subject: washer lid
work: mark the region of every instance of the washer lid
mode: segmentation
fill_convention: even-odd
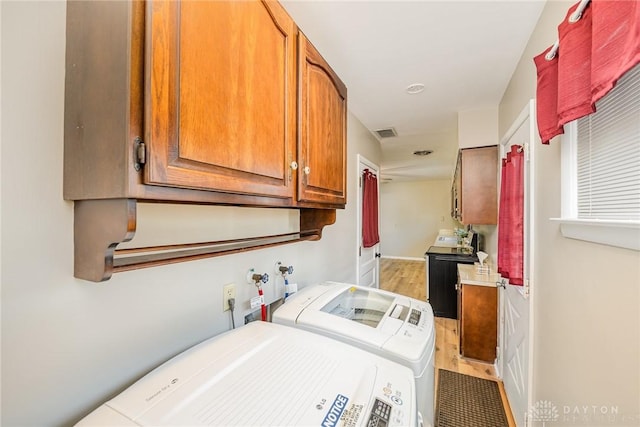
[[[293,328],[264,322],[253,322],[242,327],[199,344],[157,368],[105,405],[143,426],[178,425],[278,426],[287,425],[365,425],[370,422],[392,425],[416,425],[415,387],[412,370],[380,357],[337,341]],[[375,413],[380,407],[384,408],[385,420]]]
[[[408,311],[408,307],[399,305],[395,303],[395,297],[390,295],[374,292],[366,288],[362,288],[351,286],[345,289],[320,309],[323,312],[348,320],[354,321],[373,328],[377,328],[388,312],[391,318],[400,319],[404,308],[405,316],[402,316],[403,321]],[[396,331],[402,324],[400,323]]]
[[[321,284],[305,287],[299,295],[295,294],[273,313],[273,322],[294,326],[333,338],[382,355],[412,368],[414,372],[420,373],[424,368],[424,361],[432,356],[434,345],[434,324],[433,311],[428,303],[390,292],[356,285],[334,282],[326,282]],[[354,321],[348,318],[351,309],[360,307],[370,311],[354,314],[359,318]],[[379,322],[380,313],[387,307]],[[330,313],[335,309],[339,315]],[[353,303],[353,307],[348,307],[348,303]],[[378,320],[377,327],[372,325]]]

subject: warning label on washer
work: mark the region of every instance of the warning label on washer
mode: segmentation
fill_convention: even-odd
[[[358,420],[361,415],[364,405],[360,404],[351,404],[343,413],[340,420],[342,426],[347,427],[353,427],[358,424]]]
[[[322,427],[333,427],[337,425],[338,420],[340,420],[343,413],[344,412],[349,400],[349,398],[343,395],[338,394],[335,399],[329,410],[322,423]]]

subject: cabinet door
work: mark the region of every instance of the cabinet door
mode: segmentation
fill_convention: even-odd
[[[298,191],[298,200],[303,201],[344,205],[346,201],[346,134],[347,92],[346,87],[304,35],[299,32],[299,66],[300,116]]]
[[[149,184],[288,198],[293,198],[294,192],[290,164],[294,159],[296,123],[295,24],[278,2],[254,1],[151,1],[147,7],[146,61],[145,140],[149,152],[145,172],[145,182]]]
[[[497,334],[497,287],[478,286],[462,284],[462,299],[461,304],[462,310],[461,315],[462,319],[461,334],[461,352],[462,356],[493,363],[496,356]]]
[[[497,224],[497,209],[498,205],[497,196],[498,168],[499,159],[497,146],[484,147],[461,150],[461,189],[460,205],[461,214],[460,221],[464,224]]]
[[[456,289],[457,277],[457,262],[446,256],[429,255],[429,301],[432,307],[435,316],[457,319],[457,293]]]

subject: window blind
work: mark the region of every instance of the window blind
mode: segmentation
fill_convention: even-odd
[[[640,220],[640,66],[636,66],[620,79],[616,87],[597,103],[597,112],[577,120],[577,186],[578,218],[587,219],[620,220]]]

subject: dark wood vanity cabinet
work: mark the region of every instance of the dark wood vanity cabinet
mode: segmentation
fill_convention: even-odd
[[[444,248],[431,246],[426,253],[426,276],[428,300],[431,305],[436,317],[444,317],[453,319],[457,319],[459,315],[458,310],[458,295],[457,291],[458,275],[458,264],[472,264],[478,259],[474,256],[470,255],[457,254],[457,248]]]
[[[429,256],[429,267],[428,276],[429,289],[428,293],[429,297],[429,302],[434,310],[434,316],[455,319],[458,317],[457,310],[457,294],[456,290],[457,272],[457,265],[458,261],[454,259],[449,259],[445,256]]]

